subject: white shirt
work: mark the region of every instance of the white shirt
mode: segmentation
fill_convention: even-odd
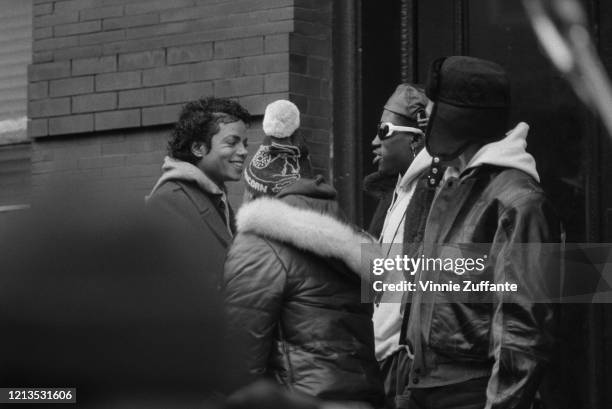
[[[415,191],[419,175],[431,164],[432,157],[423,148],[413,161],[403,177],[399,178],[394,193],[394,198],[387,212],[382,232],[379,241],[383,244],[383,248],[388,250],[386,257],[391,258],[402,254],[402,248],[406,210]],[[381,360],[387,357],[399,349],[399,338],[402,321],[402,306],[401,301],[403,294],[399,292],[385,292],[382,297],[381,301],[374,309],[373,320],[375,339],[375,351],[377,360]],[[397,272],[385,273],[384,282],[399,282],[403,280],[403,272]]]
[[[373,316],[376,358],[380,361],[399,349],[399,337],[402,323],[401,292],[385,292],[382,297],[381,301],[375,308]],[[384,247],[388,250],[387,258],[393,258],[397,255],[401,255],[404,230],[405,214],[408,205],[414,193],[416,186],[416,180],[411,181],[407,186],[403,186],[400,179],[394,193],[394,201],[388,210],[380,240]],[[399,282],[404,279],[402,272],[385,272],[384,282]],[[400,245],[384,246],[391,243]]]

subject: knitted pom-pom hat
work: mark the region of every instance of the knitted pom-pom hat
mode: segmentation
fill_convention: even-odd
[[[305,144],[299,142],[293,137],[300,124],[300,113],[296,105],[286,100],[277,100],[266,107],[263,123],[263,129],[266,135],[263,142],[244,171],[247,192],[253,197],[264,195],[275,195],[285,188],[304,178],[312,178],[312,172],[308,150]]]
[[[287,100],[278,100],[271,103],[266,107],[263,122],[263,130],[266,135],[277,138],[288,138],[300,127],[300,112],[296,105]]]

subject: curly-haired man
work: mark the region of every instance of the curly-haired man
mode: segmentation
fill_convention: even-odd
[[[148,208],[154,211],[179,230],[184,228],[191,234],[190,238],[196,240],[197,252],[202,256],[207,273],[214,283],[218,285],[223,269],[224,259],[234,231],[234,216],[226,196],[225,181],[236,181],[240,179],[247,154],[247,144],[246,131],[250,121],[250,113],[238,103],[227,99],[209,97],[193,101],[184,106],[168,144],[168,154],[162,167],[163,173],[150,194],[146,199]]]

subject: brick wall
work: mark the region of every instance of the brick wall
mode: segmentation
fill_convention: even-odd
[[[302,134],[307,142],[310,149],[314,169],[329,176],[332,181],[331,169],[329,165],[333,142],[332,133],[332,35],[331,31],[332,7],[332,2],[327,0],[295,0],[295,28],[290,38],[290,67],[289,82],[290,98],[299,106],[302,113]]]
[[[267,103],[279,98],[290,98],[303,110],[303,136],[310,145],[315,168],[326,174],[330,168],[331,120],[331,0],[34,0],[33,63],[29,68],[29,134],[35,141],[33,149],[33,183],[36,188],[42,187],[49,178],[66,177],[91,180],[93,189],[123,181],[140,194],[148,189],[159,175],[165,138],[183,103],[203,95],[237,98],[254,115],[261,115]],[[261,139],[260,124],[250,130],[252,151]],[[233,197],[240,196],[236,187]]]
[[[22,205],[29,203],[30,169],[30,145],[25,143],[0,146],[0,213],[8,206]]]
[[[49,188],[68,189],[75,185],[81,194],[94,195],[117,195],[129,200],[141,201],[150,191],[161,172],[161,165],[166,152],[166,146],[171,127],[161,126],[142,129],[128,129],[121,131],[111,131],[85,135],[81,134],[57,137],[52,139],[42,139],[33,145],[31,164],[32,173],[31,180],[34,197],[47,193]],[[241,203],[243,189],[242,182],[227,183],[230,202],[236,207]],[[247,134],[251,146],[257,146],[262,142],[261,121],[253,123]]]

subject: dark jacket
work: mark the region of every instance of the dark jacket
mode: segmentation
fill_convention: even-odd
[[[183,231],[187,246],[192,247],[196,255],[202,259],[202,270],[210,277],[212,285],[220,287],[225,257],[231,241],[231,224],[232,212],[226,200],[221,200],[224,193],[209,180],[193,165],[167,158],[164,167],[164,174],[146,200],[148,210],[154,212],[176,231]],[[226,221],[225,213],[229,216]]]
[[[290,389],[328,400],[365,401],[377,405],[382,397],[382,386],[374,353],[371,304],[361,303],[360,280],[355,273],[360,267],[360,243],[366,240],[328,211],[337,209],[334,199],[335,192],[330,186],[311,180],[303,180],[291,186],[291,194],[281,194],[281,199],[264,197],[245,204],[237,214],[238,233],[228,255],[224,275],[226,308],[230,334],[245,343],[242,352],[250,378],[270,376]]]
[[[378,202],[369,224],[368,228],[368,232],[375,237],[379,237],[382,231],[388,208],[389,208],[393,198],[394,191],[398,181],[398,175],[390,176],[377,171],[366,176],[363,181],[363,188],[366,193],[376,199]]]
[[[560,243],[562,236],[560,223],[535,178],[521,170],[484,163],[476,167],[469,168],[457,179],[452,178],[442,187],[431,208],[424,236],[424,256],[434,258],[458,258],[457,245],[482,243],[472,247],[471,257],[486,257],[485,270],[462,276],[453,271],[419,271],[416,280],[446,283],[450,280],[464,284],[462,280],[517,283],[518,292],[487,292],[457,293],[442,291],[417,291],[413,298],[406,338],[416,356],[410,374],[411,388],[423,388],[451,384],[480,377],[488,377],[486,409],[529,408],[553,347],[553,308],[546,300],[553,295],[552,287],[560,273],[558,246],[553,245],[555,252],[540,243]]]

